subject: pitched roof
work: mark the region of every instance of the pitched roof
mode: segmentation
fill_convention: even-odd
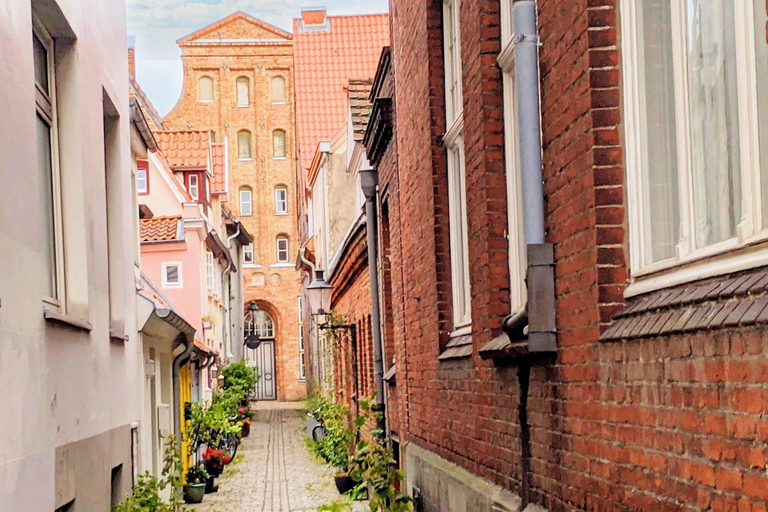
[[[212,151],[213,170],[212,189],[212,193],[227,193],[226,161],[225,160],[225,148],[224,143],[214,143],[211,145]]]
[[[321,140],[329,140],[339,128],[347,122],[349,97],[347,89],[350,79],[373,79],[382,49],[390,44],[389,14],[373,15],[343,16],[328,16],[330,30],[318,31],[301,31],[301,18],[294,20],[294,45],[296,114],[301,162],[305,170],[310,167],[315,149]]]
[[[147,119],[152,130],[162,130],[167,128],[162,118],[136,80],[130,77],[129,82],[129,97],[135,97],[143,113]]]
[[[372,80],[350,80],[349,85],[349,101],[352,123],[354,140],[361,143],[363,140],[372,109],[372,105],[369,100],[372,84]]]
[[[152,242],[180,240],[183,235],[183,225],[181,222],[181,216],[162,216],[146,219],[140,219],[140,236],[142,242]]]
[[[200,39],[217,40],[224,42],[234,42],[238,39],[256,39],[264,41],[276,38],[288,40],[292,39],[292,34],[248,14],[238,11],[226,17],[177,40],[177,44],[181,46],[188,44]],[[247,25],[249,38],[231,37],[241,34]],[[207,38],[203,36],[213,36]]]
[[[173,169],[184,168],[207,168],[209,161],[209,150],[211,142],[211,136],[210,131],[161,131],[155,132],[158,145],[170,165]]]

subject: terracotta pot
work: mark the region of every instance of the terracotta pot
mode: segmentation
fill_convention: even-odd
[[[250,432],[251,425],[250,421],[245,421],[242,426],[241,433],[242,438],[245,438],[249,436]]]

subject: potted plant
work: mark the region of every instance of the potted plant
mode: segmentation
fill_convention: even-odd
[[[206,482],[209,476],[206,470],[201,465],[197,465],[189,468],[186,475],[186,483],[183,488],[184,501],[189,504],[202,502],[204,497],[206,486]]]
[[[250,433],[251,423],[251,422],[250,418],[246,418],[242,420],[241,425],[241,437],[244,438],[248,437]]]

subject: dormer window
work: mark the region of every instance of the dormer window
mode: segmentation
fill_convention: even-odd
[[[190,174],[188,177],[188,191],[193,200],[199,201],[200,197],[199,188],[199,176],[196,174]]]

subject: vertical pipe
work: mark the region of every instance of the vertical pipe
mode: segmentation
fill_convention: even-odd
[[[540,114],[539,99],[539,75],[538,52],[539,39],[537,33],[536,4],[535,0],[514,0],[513,11],[515,42],[515,64],[517,124],[522,181],[525,239],[528,245],[545,243],[544,196],[542,170]]]
[[[376,207],[377,175],[375,170],[360,170],[361,182],[366,201],[366,222],[371,299],[371,324],[373,343],[374,365],[374,375],[376,392],[375,403],[382,415],[381,425],[385,424],[383,420],[385,400],[383,382],[383,356],[380,321],[379,293],[377,256],[377,214]]]

